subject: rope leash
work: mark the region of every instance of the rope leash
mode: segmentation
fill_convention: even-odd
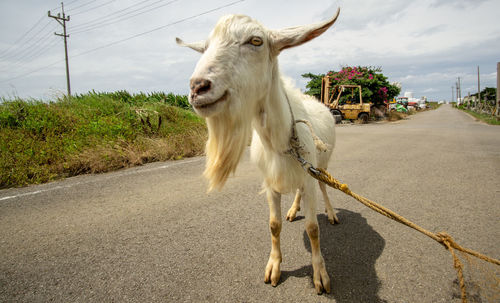
[[[444,246],[452,254],[454,268],[456,269],[460,287],[462,303],[467,303],[467,295],[463,271],[463,265],[459,258],[455,252],[457,250],[496,265],[500,265],[500,261],[480,253],[471,249],[465,248],[456,243],[452,237],[445,232],[434,233],[418,225],[389,209],[369,199],[355,193],[350,190],[347,184],[343,184],[338,180],[332,177],[328,171],[320,168],[316,168],[309,162],[302,158],[300,154],[303,148],[298,137],[295,125],[298,123],[305,123],[309,128],[314,142],[318,150],[322,151],[325,145],[315,134],[309,121],[305,120],[295,120],[290,102],[285,92],[285,96],[290,110],[292,120],[291,127],[290,149],[284,152],[298,161],[304,170],[314,178],[352,197],[364,205],[377,212],[389,218],[416,230],[431,238]]]
[[[461,291],[462,302],[466,303],[467,301],[465,282],[463,274],[463,265],[454,250],[457,250],[496,265],[500,265],[500,261],[470,249],[462,247],[462,246],[455,242],[451,236],[445,232],[434,233],[425,229],[391,210],[386,208],[379,204],[355,193],[351,191],[347,185],[342,183],[330,175],[326,170],[320,169],[307,169],[307,172],[316,179],[326,184],[347,194],[371,209],[387,217],[414,229],[424,234],[445,246],[451,253],[458,278]]]

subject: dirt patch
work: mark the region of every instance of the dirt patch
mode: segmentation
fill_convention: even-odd
[[[394,111],[390,112],[389,112],[387,116],[387,121],[393,122],[394,121],[398,121],[404,119],[408,117],[408,114]]]

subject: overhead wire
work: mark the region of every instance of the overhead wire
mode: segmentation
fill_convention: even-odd
[[[78,13],[74,13],[70,16],[74,16],[83,14],[96,9],[100,8],[109,4],[116,1],[117,0],[111,0],[97,6],[92,7],[83,11],[77,12]]]
[[[26,56],[22,61],[18,60],[13,62],[9,62],[4,69],[0,70],[0,73],[6,72],[6,71],[15,69],[18,70],[23,68],[30,64],[56,46],[60,41],[57,36],[52,36],[52,39],[47,39],[43,45],[42,45],[31,53],[26,55]]]
[[[72,0],[74,1],[70,1],[66,3],[66,7],[70,7],[73,3],[80,1],[81,0]],[[58,9],[61,7],[59,6],[57,7],[50,9],[52,10]]]
[[[25,60],[27,61],[31,60],[32,61],[38,58],[42,55],[46,53],[48,49],[50,49],[59,43],[60,43],[60,37],[58,37],[54,35],[53,38],[54,39],[47,39],[45,44],[38,49],[34,52],[28,56],[27,56]]]
[[[215,8],[201,13],[172,22],[162,26],[157,27],[152,29],[132,36],[112,42],[77,54],[72,57],[77,57],[98,50],[130,40],[150,33],[172,26],[181,23],[210,13],[245,1],[246,0],[238,0]]]
[[[47,23],[36,32],[28,37],[28,34],[33,31],[36,27],[48,15],[43,15],[29,30],[18,39],[15,46],[12,51],[1,56],[0,59],[4,65],[8,65],[12,67],[16,67],[20,65],[27,65],[22,63],[25,61],[29,61],[38,57],[55,44],[54,39],[50,40],[50,36],[55,37],[52,32],[60,25],[54,24],[52,20],[47,20]],[[43,32],[50,24],[54,25],[47,31]],[[74,3],[80,0],[70,1],[69,3]],[[18,43],[26,39],[26,43]],[[29,38],[22,39],[26,37]]]
[[[19,37],[16,41],[11,44],[9,48],[4,51],[0,53],[0,58],[2,57],[10,51],[10,49],[16,45],[21,41],[22,41],[24,37],[25,37],[41,23],[43,19],[47,16],[43,15],[42,15],[40,19],[27,31]]]
[[[95,22],[85,25],[76,26],[72,28],[74,34],[78,34],[84,32],[90,31],[96,29],[119,22],[123,21],[156,9],[169,5],[179,0],[168,1],[168,3],[157,6],[149,9],[148,8],[152,6],[161,3],[167,0],[158,0],[158,1],[151,3],[146,4],[141,7],[132,10],[127,12],[123,12],[123,10],[109,14],[108,17],[103,17],[96,20],[100,21]],[[144,3],[144,1],[138,4]],[[148,10],[144,11],[144,9],[148,9]],[[127,15],[134,14],[131,16]]]
[[[7,52],[0,56],[0,59],[11,58],[15,57],[19,55],[19,49],[20,49],[25,46],[28,45],[27,47],[31,47],[36,43],[34,39],[39,36],[39,34],[45,30],[51,23],[48,19],[46,23],[41,29],[40,29],[35,33],[31,35],[26,35],[23,37],[29,37],[25,39],[18,39],[18,41],[14,46],[10,52]]]
[[[153,7],[141,12],[139,12],[130,16],[122,18],[118,18],[117,20],[113,21],[105,20],[101,23],[100,24],[96,24],[86,29],[82,29],[78,31],[78,30],[72,33],[74,34],[78,34],[89,31],[97,29],[100,29],[101,27],[110,25],[127,20],[140,15],[144,14],[162,7],[164,7],[180,0],[172,0],[164,4],[154,7]],[[129,12],[129,13],[122,15],[124,16],[132,13],[134,12]],[[164,1],[165,0],[163,0],[156,2],[156,3]],[[154,2],[153,4],[147,5],[149,6],[155,4]]]
[[[98,47],[87,50],[77,54],[73,55],[72,58],[79,57],[96,51],[102,49],[136,38],[171,26],[205,15],[227,7],[232,6],[238,3],[244,2],[246,0],[237,0],[215,8],[184,18],[178,20],[152,29],[132,36],[109,43],[102,45]],[[3,83],[25,77],[34,73],[55,65],[63,61],[64,60],[58,60],[51,63],[27,72],[5,80],[0,80],[0,83]]]
[[[88,5],[92,3],[98,1],[96,0],[92,0],[87,2],[86,2],[78,6],[72,8],[68,8],[65,12],[66,13],[73,11],[80,8]]]
[[[54,34],[50,31],[56,29],[57,25],[55,25],[47,31],[38,35],[33,37],[29,44],[18,45],[11,54],[7,55],[2,58],[0,58],[0,62],[6,63],[12,65],[24,60],[34,52],[44,45],[46,39],[47,39]]]
[[[2,56],[0,56],[0,64],[8,68],[1,71],[2,72],[9,70],[18,69],[18,67],[27,65],[53,47],[56,41],[55,39],[54,32],[59,25],[60,24],[54,24],[52,20],[47,20],[44,26],[38,27],[40,24],[47,16],[45,13],[29,30],[17,39],[8,52],[4,52]],[[69,3],[73,3],[80,0],[76,0]],[[39,29],[36,32],[35,29]]]
[[[85,27],[89,26],[93,23],[101,20],[104,18],[106,18],[116,14],[118,14],[129,9],[140,5],[146,2],[153,1],[151,0],[144,0],[139,2],[119,10],[103,16],[98,18],[96,18],[86,22],[72,26],[72,29],[77,29],[81,27]]]
[[[31,43],[24,48],[20,50],[16,53],[3,59],[3,60],[7,60],[18,61],[22,60],[29,54],[38,47],[43,44],[44,39],[46,39],[50,36],[53,35],[52,31],[56,29],[58,25],[54,25],[54,26],[50,28],[50,31],[40,35],[36,37],[33,37]]]
[[[25,55],[25,60],[29,60],[36,56],[36,54],[48,44],[57,42],[57,41],[61,42],[62,38],[62,37],[52,34],[50,34],[39,46],[30,52],[26,54]]]

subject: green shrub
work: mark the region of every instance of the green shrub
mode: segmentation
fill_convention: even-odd
[[[46,182],[51,180],[84,172],[100,172],[127,166],[140,164],[150,161],[164,160],[202,153],[206,134],[205,122],[191,111],[186,96],[178,96],[160,92],[131,94],[125,91],[109,93],[92,92],[51,102],[45,102],[33,100],[4,100],[0,105],[0,188]]]

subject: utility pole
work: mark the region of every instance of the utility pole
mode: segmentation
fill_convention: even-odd
[[[461,86],[460,77],[458,77],[457,93],[458,99],[460,100],[462,99],[461,90]]]
[[[481,104],[480,86],[480,71],[479,66],[477,66],[477,70],[478,86],[478,106],[482,105]]]
[[[496,99],[496,116],[499,116],[500,114],[500,62],[497,62],[497,82]]]
[[[451,101],[453,104],[454,100],[454,86],[452,86],[451,88],[452,96]],[[459,104],[457,101],[457,106]]]
[[[64,11],[64,5],[61,1],[62,18],[60,13],[58,13],[57,16],[52,15],[50,11],[48,11],[48,17],[53,18],[63,27],[63,34],[54,33],[55,35],[60,36],[64,38],[65,57],[66,65],[66,71],[67,87],[67,91],[68,99],[71,95],[70,80],[69,71],[68,54],[67,43],[67,39],[69,36],[66,31],[66,22],[70,21],[70,17],[69,14],[66,18]]]

